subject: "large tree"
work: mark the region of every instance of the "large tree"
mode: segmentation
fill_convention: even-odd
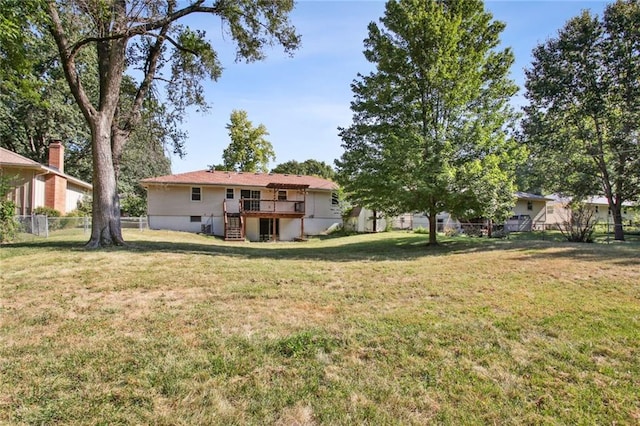
[[[588,195],[603,194],[608,200],[614,223],[615,240],[624,240],[621,210],[622,202],[637,200],[640,195],[640,3],[636,0],[620,0],[607,6],[602,19],[586,11],[566,23],[557,36],[536,47],[533,52],[534,59],[530,69],[526,70],[526,95],[529,101],[523,126],[525,141],[531,151],[534,165],[545,178],[545,189],[570,195],[580,199]]]
[[[235,42],[238,60],[253,61],[263,59],[265,46],[278,42],[289,53],[299,45],[299,38],[287,18],[293,6],[292,0],[267,1],[239,0],[187,0],[150,0],[142,2],[131,0],[46,0],[49,29],[54,38],[68,85],[90,128],[92,144],[93,188],[92,232],[88,248],[123,243],[116,178],[124,147],[133,131],[140,124],[142,104],[159,80],[165,82],[166,101],[179,113],[192,104],[204,106],[201,83],[206,78],[217,79],[222,71],[214,49],[205,37],[205,32],[180,24],[188,15],[201,14],[219,18],[230,38]],[[121,107],[120,98],[123,75],[129,69],[134,70],[138,79],[136,96],[126,108]],[[97,59],[96,69],[88,69],[78,66],[77,57],[87,49],[93,49]],[[98,79],[98,98],[93,101],[83,81],[93,75]]]
[[[270,161],[275,159],[275,154],[272,144],[264,138],[270,134],[262,123],[255,128],[252,123],[248,118],[247,112],[242,110],[235,110],[231,112],[230,121],[226,127],[229,133],[231,141],[228,147],[224,150],[223,154],[224,168],[227,170],[233,170],[249,172],[266,172]]]
[[[518,89],[507,76],[514,57],[509,49],[497,50],[504,24],[493,20],[480,0],[393,0],[388,2],[381,27],[371,22],[365,45],[365,57],[377,67],[367,76],[359,75],[352,85],[355,98],[351,107],[354,113],[352,126],[340,130],[345,152],[337,162],[339,181],[354,202],[388,214],[417,211],[427,212],[430,224],[430,243],[436,243],[436,214],[447,211],[460,218],[481,216],[498,220],[505,218],[513,201],[514,164],[520,157],[520,151],[507,133],[514,115],[507,101]]]
[[[271,170],[271,172],[276,173],[291,174],[312,176],[316,176],[332,180],[334,180],[336,174],[334,169],[329,165],[322,161],[312,159],[308,159],[303,162],[299,162],[295,160],[291,160],[280,164]]]
[[[52,53],[56,50],[53,38],[46,32],[38,31],[37,25],[27,26],[29,21],[24,10],[14,18],[15,24],[22,29],[19,46],[11,46],[11,39],[0,46],[2,61],[13,65],[0,69],[0,146],[4,147],[41,163],[47,164],[49,142],[53,139],[60,139],[65,145],[65,172],[87,181],[92,181],[91,139],[89,128],[67,85],[60,63]],[[144,206],[146,193],[137,181],[143,178],[170,173],[170,162],[165,152],[170,150],[179,155],[183,154],[184,133],[179,130],[180,117],[168,113],[167,108],[159,102],[155,93],[149,92],[141,107],[141,120],[123,149],[118,182],[118,193],[138,205]],[[136,82],[125,74],[120,95],[120,108],[126,108],[134,101],[137,91]],[[85,68],[96,67],[96,56],[92,50],[86,50],[76,63]],[[85,89],[94,101],[99,97],[97,79],[84,80]],[[4,5],[12,0],[0,0]],[[11,59],[20,53],[20,58]],[[121,209],[127,213],[126,205]]]

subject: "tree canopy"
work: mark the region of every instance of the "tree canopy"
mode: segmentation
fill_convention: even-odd
[[[222,71],[216,52],[206,37],[205,30],[190,27],[182,22],[186,16],[197,14],[216,18],[236,48],[236,60],[249,62],[264,59],[264,47],[278,43],[290,54],[299,45],[299,37],[288,20],[288,14],[293,8],[293,0],[265,1],[231,0],[207,2],[203,0],[150,0],[142,2],[131,0],[101,0],[89,2],[80,1],[46,0],[44,10],[47,16],[47,25],[56,43],[57,53],[69,88],[90,129],[92,145],[93,187],[92,233],[87,247],[96,247],[124,243],[121,231],[119,201],[116,182],[124,146],[140,123],[142,105],[150,93],[161,88],[156,85],[164,81],[167,105],[172,108],[171,114],[179,116],[190,106],[206,107],[201,83],[206,79],[217,79]],[[120,101],[123,78],[127,70],[135,71],[136,91],[132,102],[124,107]],[[79,56],[90,50],[96,55],[96,66],[91,68],[80,67]],[[98,96],[93,98],[87,90],[86,79],[97,79]]]
[[[522,157],[522,151],[509,136],[508,130],[515,116],[507,101],[518,89],[507,76],[514,57],[509,49],[496,50],[504,24],[493,20],[481,1],[393,0],[388,2],[379,27],[375,22],[369,25],[364,54],[368,60],[376,65],[376,70],[368,75],[359,75],[352,85],[355,98],[352,102],[353,125],[339,130],[345,152],[337,162],[339,181],[354,202],[388,214],[419,211],[428,213],[430,225],[430,243],[436,243],[436,214],[446,210],[458,217],[504,218],[513,204],[515,165]]]
[[[529,101],[523,122],[524,142],[531,152],[532,166],[544,179],[542,184],[547,190],[573,196],[579,199],[593,195],[603,195],[607,197],[615,226],[615,239],[624,240],[621,210],[622,202],[640,199],[640,41],[640,5],[637,0],[619,0],[606,7],[603,17],[593,16],[587,11],[568,21],[555,37],[536,47],[533,52],[534,61],[526,73],[526,96]]]
[[[92,182],[91,134],[79,108],[70,92],[59,62],[52,54],[55,50],[54,41],[48,33],[35,31],[35,27],[22,33],[20,39],[29,48],[24,50],[19,66],[2,70],[3,75],[0,84],[0,145],[43,164],[48,162],[48,147],[51,139],[60,139],[65,145],[65,172],[86,181]],[[142,104],[140,125],[133,132],[120,160],[118,187],[118,193],[131,201],[131,197],[138,199],[136,204],[144,206],[146,194],[138,182],[143,178],[170,173],[170,161],[165,152],[171,150],[179,155],[183,154],[184,133],[178,129],[179,123],[156,98],[154,93],[149,93]],[[119,102],[123,108],[132,102],[136,94],[136,83],[130,76],[124,76]],[[77,61],[84,68],[96,67],[96,56],[88,51]],[[95,99],[98,95],[97,79],[85,79],[86,91]],[[122,209],[125,213],[130,213],[124,205]],[[24,23],[27,17],[21,15]]]
[[[275,154],[272,144],[264,138],[270,134],[262,123],[255,128],[252,123],[248,118],[247,112],[242,110],[235,110],[231,112],[230,121],[226,127],[229,131],[230,143],[223,153],[224,168],[227,170],[232,170],[248,172],[264,172],[268,171],[268,165],[271,160],[275,160]]]
[[[291,160],[280,164],[271,170],[271,172],[276,173],[301,175],[316,176],[331,180],[335,180],[335,170],[329,165],[322,161],[318,161],[313,159],[308,159],[303,162],[299,162],[295,160]]]

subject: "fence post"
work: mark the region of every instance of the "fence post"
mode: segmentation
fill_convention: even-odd
[[[49,219],[48,215],[46,215],[44,216],[45,220],[45,238],[48,238],[49,236]]]

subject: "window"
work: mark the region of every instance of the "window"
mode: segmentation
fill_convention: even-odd
[[[232,188],[227,188],[226,191],[226,199],[234,199],[234,189]]]
[[[547,208],[547,214],[552,215],[550,214],[554,214],[554,206],[552,205],[548,205]]]
[[[334,205],[334,206],[339,204],[339,196],[337,192],[332,192],[331,197],[331,204]]]
[[[201,216],[190,216],[190,222],[195,223],[200,223],[201,221]]]
[[[533,206],[532,201],[527,201],[527,210],[531,210],[529,211],[533,210]]]
[[[277,196],[278,201],[286,201],[287,199],[287,191],[285,190],[279,190]]]
[[[599,206],[596,205],[595,208],[595,213],[599,213]]]
[[[201,188],[199,187],[192,187],[191,190],[191,201],[200,201],[202,200],[201,193]]]
[[[261,197],[260,191],[250,190],[241,190],[241,198],[243,202],[243,210],[248,211],[260,211],[260,195]]]

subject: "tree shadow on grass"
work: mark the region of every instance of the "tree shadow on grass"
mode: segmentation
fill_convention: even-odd
[[[330,237],[321,238],[323,244],[319,246],[310,242],[288,243],[230,243],[214,237],[203,237],[202,242],[191,242],[164,240],[160,241],[141,238],[132,241],[126,246],[101,249],[105,252],[129,251],[133,253],[176,253],[192,255],[226,256],[248,259],[271,259],[308,260],[334,262],[372,261],[408,261],[426,257],[485,252],[500,250],[507,251],[526,251],[528,256],[532,256],[552,259],[562,257],[583,261],[609,261],[623,265],[635,265],[640,264],[638,245],[573,244],[550,241],[516,240],[507,240],[480,238],[451,238],[443,239],[436,245],[428,245],[428,236],[415,234],[393,233],[384,234]],[[6,247],[33,249],[37,248],[53,251],[85,251],[83,244],[75,240],[46,240],[10,244]],[[562,248],[562,250],[548,250],[552,248]]]
[[[530,248],[523,248],[527,253],[530,258],[547,260],[568,259],[584,262],[605,262],[622,266],[640,266],[640,244],[634,242],[630,243],[605,244],[573,243],[563,242],[563,243],[548,244],[548,248],[561,248],[561,250],[530,250]]]

